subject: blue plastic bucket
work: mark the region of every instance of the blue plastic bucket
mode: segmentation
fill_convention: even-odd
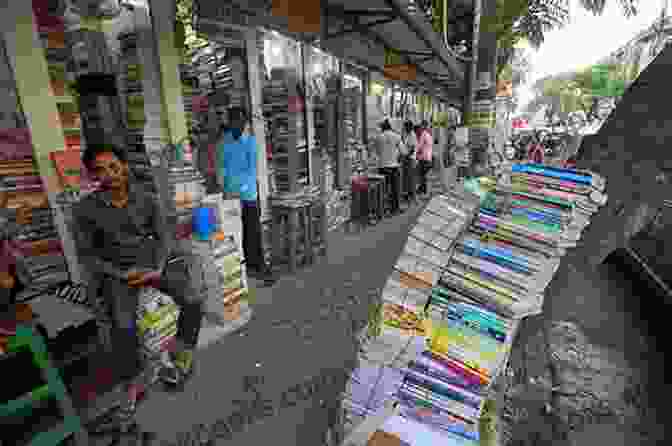
[[[199,207],[194,209],[193,208],[192,221],[194,235],[202,239],[208,239],[214,231],[215,227],[214,221],[213,209],[208,207]]]

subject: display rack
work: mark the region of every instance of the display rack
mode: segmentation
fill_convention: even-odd
[[[277,194],[293,194],[300,193],[310,182],[310,172],[308,146],[303,113],[305,104],[304,99],[298,88],[299,78],[296,68],[272,69],[270,80],[264,88],[264,113],[271,122],[269,136],[271,145],[274,174],[275,190]]]
[[[25,119],[18,100],[12,73],[6,58],[3,44],[2,65],[3,86],[1,94],[5,117],[9,117],[16,127],[5,129],[2,153],[0,155],[0,180],[9,196],[8,206],[12,209],[3,210],[10,221],[15,223],[16,215],[15,208],[25,201],[33,205],[41,204],[47,195],[32,155],[29,132],[25,125]],[[6,244],[16,261],[18,278],[28,289],[23,293],[27,296],[39,289],[47,289],[68,279],[68,266],[64,258],[58,230],[55,223],[52,209],[34,209],[32,223],[21,228],[17,237]],[[39,253],[33,249],[39,244],[45,249]],[[20,296],[16,298],[22,300],[26,296]]]
[[[146,184],[151,184],[153,180],[151,173],[151,164],[145,148],[145,127],[146,123],[145,100],[143,89],[143,67],[138,54],[138,39],[135,32],[119,34],[121,52],[120,63],[120,74],[122,89],[122,95],[125,101],[126,150],[130,169],[137,179]]]
[[[350,87],[343,90],[344,109],[342,118],[344,123],[344,136],[345,148],[347,155],[346,159],[350,161],[346,173],[346,178],[353,174],[362,174],[366,172],[367,168],[367,157],[365,147],[362,143],[361,102],[361,89],[356,87]]]

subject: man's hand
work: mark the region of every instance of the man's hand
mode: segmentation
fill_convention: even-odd
[[[32,216],[32,207],[25,203],[17,209],[16,214],[16,220],[19,225],[30,225],[33,219]]]
[[[6,289],[10,289],[14,288],[15,284],[15,280],[14,278],[9,272],[5,271],[0,271],[0,288]]]
[[[148,271],[132,271],[127,275],[127,279],[129,287],[136,288],[141,287],[146,285],[150,282],[158,278],[160,274],[158,272]]]

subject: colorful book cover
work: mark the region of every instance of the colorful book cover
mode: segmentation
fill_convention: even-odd
[[[80,190],[81,186],[81,175],[82,171],[81,152],[76,150],[63,150],[63,151],[50,152],[50,157],[54,164],[62,185],[65,189],[74,190]]]
[[[427,334],[426,326],[423,318],[418,314],[407,307],[400,305],[388,303],[383,303],[383,321],[384,325],[398,329],[413,335],[423,336]]]

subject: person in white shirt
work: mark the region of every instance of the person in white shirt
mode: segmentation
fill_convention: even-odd
[[[377,151],[379,172],[385,176],[387,184],[391,186],[391,200],[392,204],[391,209],[393,214],[398,214],[400,210],[399,160],[401,156],[402,145],[401,136],[392,130],[389,120],[385,120],[380,126],[382,134],[378,135],[376,147]]]
[[[409,120],[404,123],[404,127],[402,137],[403,146],[402,161],[402,165],[406,195],[405,198],[408,202],[415,201],[416,195],[416,189],[417,165],[415,157],[415,153],[418,141],[413,123]]]

